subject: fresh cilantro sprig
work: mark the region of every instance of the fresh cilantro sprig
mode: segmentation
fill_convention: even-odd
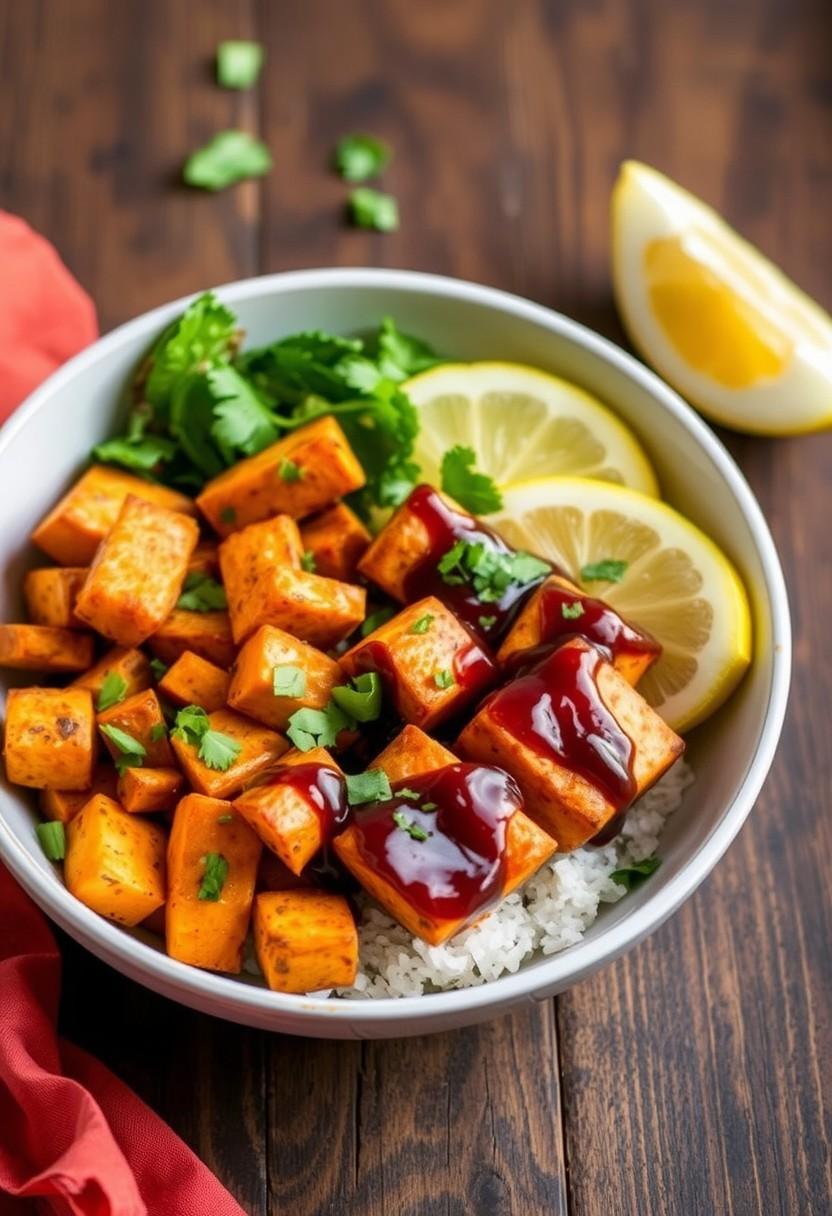
[[[111,671],[106,673],[96,703],[97,712],[102,712],[123,701],[126,695],[128,687],[126,680],[117,672]]]
[[[324,709],[302,708],[290,716],[286,731],[287,736],[300,751],[308,751],[316,747],[328,748],[335,746],[339,732],[353,728],[356,722],[332,701]]]
[[[177,609],[202,613],[225,610],[227,606],[227,598],[223,586],[216,580],[210,576],[199,572],[195,572],[186,576],[181,594],[176,605]]]
[[[380,174],[391,160],[391,151],[388,145],[378,138],[364,134],[352,134],[341,137],[336,147],[334,159],[336,169],[344,180],[355,183],[362,182]]]
[[[264,59],[264,50],[261,44],[247,40],[226,40],[218,45],[216,63],[218,84],[225,89],[246,90],[252,88],[257,82]]]
[[[458,540],[440,559],[436,569],[448,586],[470,584],[481,603],[498,603],[513,584],[523,586],[538,580],[550,572],[551,568],[548,563],[523,551],[504,553],[488,546],[485,542]]]
[[[351,192],[349,199],[350,216],[355,226],[386,233],[397,230],[399,226],[399,213],[397,200],[391,195],[366,186],[361,186]]]
[[[610,876],[613,881],[622,886],[629,892],[642,883],[660,867],[661,859],[653,855],[639,862],[635,862],[628,866],[614,871]]]
[[[337,706],[355,721],[364,723],[377,720],[381,712],[382,702],[382,687],[380,675],[371,671],[359,675],[353,678],[348,685],[341,685],[333,688],[331,696]]]
[[[472,448],[457,444],[444,454],[441,464],[441,488],[462,506],[475,515],[482,515],[499,510],[503,504],[502,495],[491,477],[475,470],[476,454]]]
[[[263,176],[272,169],[272,157],[268,148],[262,140],[243,130],[227,130],[218,133],[206,144],[192,153],[187,159],[183,168],[183,180],[187,185],[211,191],[219,191],[246,179]]]
[[[223,733],[211,728],[209,715],[200,707],[191,705],[179,710],[176,716],[171,736],[197,748],[197,757],[211,770],[226,772],[236,760],[243,749],[238,741]]]

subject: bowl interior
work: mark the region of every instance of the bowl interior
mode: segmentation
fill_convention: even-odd
[[[570,959],[606,936],[625,919],[645,916],[651,902],[697,854],[720,825],[748,773],[769,715],[774,673],[776,618],[770,565],[761,551],[759,527],[749,516],[744,484],[726,479],[721,448],[703,446],[689,411],[669,409],[646,376],[632,375],[632,362],[598,338],[552,314],[496,293],[425,276],[354,271],[279,276],[238,284],[220,293],[238,313],[250,346],[309,327],[351,333],[375,326],[384,315],[393,315],[401,328],[427,339],[440,352],[462,359],[508,359],[532,364],[572,379],[604,400],[635,430],[655,465],[665,497],[709,533],[736,563],[752,598],[756,656],[747,678],[723,710],[689,737],[689,757],[697,776],[680,810],[671,818],[662,839],[663,864],[650,883],[601,914],[581,945],[558,957],[559,988],[571,980]],[[167,320],[180,309],[174,305],[125,326],[63,370],[38,392],[39,406],[29,410],[0,437],[0,489],[4,527],[0,535],[0,620],[23,620],[20,589],[22,571],[41,560],[26,540],[33,527],[80,470],[92,445],[119,425],[119,394],[130,371]],[[36,799],[6,786],[0,794],[0,818],[49,883],[59,883],[39,849],[32,830]],[[540,989],[552,973],[552,959],[530,962],[526,970],[540,972]],[[0,689],[33,680],[1,674]],[[497,996],[501,980],[479,991]],[[444,998],[421,998],[423,1006]],[[136,948],[124,937],[125,952]]]

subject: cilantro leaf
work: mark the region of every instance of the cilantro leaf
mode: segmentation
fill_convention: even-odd
[[[171,733],[171,737],[193,744],[198,744],[210,727],[208,715],[204,709],[195,705],[189,705],[179,710],[176,715]]]
[[[434,683],[438,689],[445,690],[451,687],[455,684],[455,679],[453,673],[448,669],[441,669],[434,672]]]
[[[401,787],[396,790],[396,797],[403,798],[410,800],[418,801],[420,795],[418,791],[408,787]]]
[[[203,860],[204,870],[197,894],[199,900],[218,901],[227,877],[229,869],[229,863],[222,854],[212,852],[205,855]]]
[[[219,44],[217,51],[217,81],[220,86],[228,89],[245,90],[253,87],[257,82],[264,59],[264,50],[261,44],[253,41],[239,40],[228,40]]]
[[[488,546],[482,541],[475,542],[458,540],[442,557],[437,564],[437,570],[445,583],[452,586],[469,583],[481,603],[498,603],[512,585],[527,585],[539,580],[552,569],[548,563],[522,551],[506,553]]]
[[[342,137],[337,144],[335,154],[335,166],[343,179],[350,182],[361,182],[380,174],[392,158],[390,148],[382,141],[372,136],[360,134],[353,134]]]
[[[351,218],[355,226],[382,232],[389,232],[397,230],[399,226],[399,215],[397,201],[393,196],[368,187],[359,187],[350,194],[349,202]]]
[[[136,390],[142,388],[147,401],[158,408],[168,405],[175,383],[188,375],[229,361],[238,338],[236,317],[210,292],[206,292],[191,302],[183,314],[171,323],[156,342],[149,356],[149,370],[145,384],[137,383]]]
[[[234,367],[218,367],[205,374],[216,403],[213,412],[216,420],[211,427],[211,434],[228,464],[232,464],[239,454],[254,455],[277,440],[279,432],[273,415],[256,390]]]
[[[392,618],[395,614],[395,609],[391,607],[382,607],[373,613],[367,616],[360,627],[360,636],[364,639]]]
[[[482,615],[478,617],[478,624],[480,628],[486,631],[491,629],[496,623],[497,619],[497,615]]]
[[[409,628],[408,633],[415,635],[421,635],[428,632],[434,619],[434,615],[430,613],[425,613],[416,620]]]
[[[306,691],[307,679],[305,671],[297,666],[287,664],[275,666],[273,670],[273,691],[275,696],[294,698],[302,697]]]
[[[443,362],[428,344],[419,339],[400,331],[392,318],[388,316],[383,319],[377,339],[377,357],[380,370],[388,378],[397,381],[406,379]]]
[[[405,813],[400,809],[392,812],[392,817],[398,828],[404,831],[414,840],[421,842],[426,841],[431,834],[413,820],[409,819]]]
[[[584,615],[585,610],[583,604],[577,600],[567,603],[562,603],[561,608],[562,617],[565,619],[578,619]]]
[[[156,435],[149,435],[134,441],[126,437],[111,439],[96,445],[92,450],[94,458],[106,464],[114,464],[139,473],[149,473],[158,472],[160,466],[173,457],[177,445],[170,439]]]
[[[215,422],[215,409],[217,402],[209,380],[204,373],[187,374],[175,384],[171,393],[169,412],[169,428],[186,456],[206,478],[214,477],[224,469],[225,462],[218,449],[212,433]]]
[[[154,677],[157,682],[164,677],[168,670],[168,666],[161,660],[155,657],[150,660],[150,666]]]
[[[313,551],[307,549],[302,552],[300,560],[301,569],[309,573],[315,573],[317,568],[316,561]]]
[[[337,706],[356,721],[364,723],[377,720],[381,712],[382,700],[382,686],[380,676],[375,672],[366,672],[352,679],[349,685],[336,686],[332,690],[331,695]]]
[[[49,861],[63,860],[66,855],[66,836],[64,823],[59,821],[52,821],[36,824],[36,835],[43,851]]]
[[[192,153],[187,159],[183,168],[183,180],[187,185],[211,191],[218,191],[244,180],[265,175],[272,169],[272,156],[263,141],[243,130],[227,130],[217,134],[205,145]]]
[[[392,795],[391,785],[385,772],[381,768],[354,775],[347,775],[345,779],[346,783],[347,799],[350,806],[360,805],[371,802],[389,800]]]
[[[487,514],[499,509],[503,502],[502,496],[491,477],[475,470],[476,453],[472,448],[457,444],[444,454],[441,464],[441,489],[474,514]]]
[[[99,730],[117,749],[119,753],[114,761],[120,776],[127,767],[141,767],[147,754],[146,749],[142,743],[126,732],[119,728],[108,724],[100,724]]]
[[[209,728],[201,737],[197,754],[199,759],[210,769],[224,772],[228,770],[238,757],[242,749],[242,745],[238,741],[223,733]]]
[[[303,708],[295,712],[290,718],[286,731],[287,735],[299,750],[306,751],[318,746],[331,747],[335,745],[340,731],[353,728],[354,721],[335,704],[331,702],[323,710],[308,708]]]
[[[613,559],[604,559],[597,562],[588,564],[582,567],[580,571],[580,577],[583,582],[596,581],[620,582],[627,570],[629,563],[623,560]]]
[[[278,469],[278,475],[284,482],[291,483],[302,479],[304,475],[304,469],[295,462],[287,458],[283,458],[280,462]]]
[[[628,892],[642,883],[660,867],[661,859],[653,855],[639,862],[632,863],[631,865],[614,871],[610,876],[612,880],[625,888]]]
[[[182,593],[176,603],[176,609],[191,611],[200,613],[223,610],[227,608],[227,598],[225,590],[221,584],[210,576],[199,572],[194,572],[187,575],[184,582]]]
[[[126,681],[118,672],[110,671],[106,674],[96,701],[96,710],[101,712],[123,701],[126,695],[128,686]]]

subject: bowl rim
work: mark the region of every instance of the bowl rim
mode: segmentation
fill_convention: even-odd
[[[566,950],[478,986],[424,995],[353,1000],[340,1000],[280,993],[178,962],[103,919],[72,897],[64,885],[37,864],[0,815],[0,856],[38,905],[81,944],[122,972],[189,1005],[211,1004],[215,1013],[244,1021],[254,1016],[262,1026],[272,1013],[278,1030],[283,1014],[317,1023],[311,1032],[319,1031],[321,1019],[369,1024],[431,1022],[461,1014],[473,1014],[492,1004],[503,1009],[523,998],[545,997],[585,978],[601,966],[614,960],[660,926],[692,894],[724,854],[752,809],[773,760],[787,706],[791,666],[791,624],[784,576],[769,528],[750,486],[720,439],[679,395],[637,359],[594,331],[554,310],[498,288],[437,274],[387,268],[339,267],[288,271],[236,280],[212,289],[228,305],[270,294],[332,288],[386,288],[413,294],[427,293],[497,309],[546,328],[628,377],[677,419],[709,457],[737,499],[752,536],[763,571],[765,592],[771,604],[773,663],[763,725],[736,794],[713,829],[665,886],[593,941],[582,940]],[[141,335],[153,336],[197,294],[193,292],[134,317],[91,344],[46,379],[19,408],[0,431],[0,458],[11,447],[39,409],[81,373]]]

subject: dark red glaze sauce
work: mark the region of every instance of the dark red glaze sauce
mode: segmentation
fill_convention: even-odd
[[[488,703],[489,713],[510,735],[545,758],[558,762],[597,786],[617,811],[625,810],[638,792],[632,770],[634,748],[631,739],[621,728],[602,700],[597,683],[597,670],[603,660],[597,649],[563,645],[526,674],[494,693]]]
[[[592,643],[611,660],[622,654],[643,654],[660,655],[661,645],[648,634],[630,625],[613,609],[602,600],[576,593],[553,582],[549,582],[538,591],[541,631],[541,642],[558,645],[568,637],[577,635]],[[583,610],[578,618],[564,615],[564,606],[568,612],[578,602]]]
[[[405,584],[405,592],[410,602],[433,594],[453,610],[457,617],[478,635],[493,642],[505,633],[526,597],[542,581],[543,575],[527,583],[510,585],[498,602],[481,602],[470,584],[449,585],[436,568],[442,557],[460,540],[472,543],[482,543],[492,551],[509,556],[516,552],[497,533],[473,516],[449,506],[435,489],[428,485],[418,485],[406,500],[406,509],[419,519],[427,531],[430,548],[423,558],[409,571]],[[493,624],[483,626],[479,621],[495,617]]]
[[[365,863],[390,883],[420,915],[432,920],[467,919],[498,901],[503,894],[507,827],[510,818],[523,805],[522,794],[513,779],[501,769],[473,764],[458,763],[396,783],[392,798],[363,809],[355,816],[352,830]],[[416,839],[397,820],[397,812],[418,835],[424,833],[426,839]],[[404,797],[399,790],[413,791],[418,797]],[[437,805],[435,810],[420,810],[425,803]]]
[[[316,813],[321,825],[324,844],[328,843],[335,834],[346,826],[350,816],[350,809],[347,801],[345,779],[335,768],[319,763],[282,766],[274,770],[263,783],[264,785],[289,787],[300,795]]]
[[[470,643],[457,650],[453,656],[452,673],[455,686],[469,696],[485,688],[494,678],[495,669],[492,661],[475,639],[471,638]],[[380,675],[393,702],[397,704],[398,680],[396,669],[390,650],[384,642],[370,641],[358,649],[354,657],[356,665],[362,672],[375,671]]]

